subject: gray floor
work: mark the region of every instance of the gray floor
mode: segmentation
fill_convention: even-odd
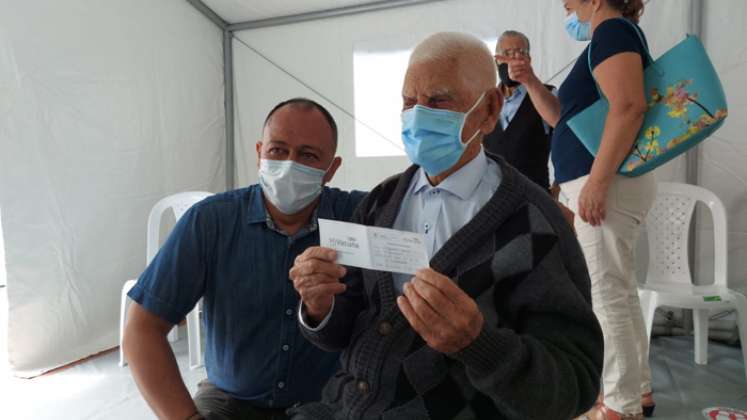
[[[704,408],[716,406],[724,406],[747,411],[747,382],[740,349],[713,342],[709,343],[709,365],[698,365],[694,363],[693,341],[691,337],[660,337],[652,340],[651,361],[653,372],[653,386],[657,405],[655,418],[663,420],[701,420],[705,417],[701,413]]]
[[[127,368],[118,368],[118,353],[112,352],[52,375],[47,375],[31,380],[11,378],[6,373],[0,372],[0,420],[32,419],[38,420],[55,419],[91,420],[98,419],[116,420],[148,419],[155,418],[140,396]],[[654,338],[652,345],[652,364],[654,371],[654,386],[657,403],[656,420],[703,420],[702,411],[705,407],[719,406],[747,409],[747,385],[740,349],[711,342],[709,349],[709,364],[705,366],[696,366],[693,361],[693,343],[691,338],[681,337]],[[187,366],[186,344],[183,339],[173,345],[182,374],[189,389],[194,392],[197,382],[205,376],[204,369],[190,371]]]

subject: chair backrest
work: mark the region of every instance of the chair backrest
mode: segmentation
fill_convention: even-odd
[[[649,263],[646,284],[663,282],[672,283],[692,284],[689,260],[688,256],[690,224],[697,202],[702,202],[708,207],[713,218],[714,234],[714,274],[715,284],[726,286],[727,278],[727,227],[726,214],[723,204],[715,194],[702,187],[678,183],[659,183],[657,198],[646,219],[649,248]]]
[[[168,196],[158,201],[151,210],[148,217],[146,251],[146,265],[150,263],[155,256],[160,246],[160,229],[162,217],[166,211],[172,209],[177,222],[192,205],[212,195],[210,192],[192,191],[189,192],[183,192]]]

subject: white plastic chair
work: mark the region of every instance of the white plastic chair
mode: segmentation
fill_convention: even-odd
[[[212,193],[206,192],[192,191],[179,193],[166,197],[157,202],[151,210],[148,217],[146,251],[146,266],[152,261],[160,247],[160,230],[161,220],[165,212],[171,208],[177,222],[192,205],[212,195]],[[202,365],[202,354],[200,342],[200,322],[199,313],[201,306],[201,299],[195,307],[187,316],[187,335],[189,350],[190,369],[196,369]],[[122,367],[126,365],[122,344],[129,300],[127,294],[136,283],[136,278],[125,282],[121,292],[119,345],[120,360],[119,365]],[[168,335],[168,342],[178,341],[178,326],[174,326]]]
[[[697,186],[675,183],[659,183],[657,199],[646,220],[650,255],[646,282],[639,290],[648,336],[650,340],[655,311],[658,306],[668,306],[693,310],[694,326],[694,358],[696,364],[707,364],[708,324],[711,311],[736,309],[746,375],[747,371],[747,298],[742,294],[727,287],[727,221],[724,206],[717,196],[709,190]],[[714,283],[709,285],[693,285],[688,256],[688,244],[691,219],[698,200],[708,206],[713,217],[714,235]]]

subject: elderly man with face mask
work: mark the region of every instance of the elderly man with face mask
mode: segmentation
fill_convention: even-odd
[[[215,195],[195,205],[180,219],[169,238],[128,295],[134,300],[125,331],[124,350],[139,389],[157,416],[162,419],[253,420],[281,420],[286,418],[285,409],[295,404],[319,399],[321,388],[338,366],[338,355],[321,351],[302,338],[295,315],[299,299],[286,275],[294,258],[308,247],[320,243],[316,217],[347,221],[364,194],[325,187],[341,164],[341,159],[336,157],[337,127],[330,113],[317,103],[305,98],[296,98],[278,104],[266,118],[262,138],[257,144],[259,183],[248,187]],[[182,380],[166,335],[173,325],[181,321],[202,297],[206,330],[205,361],[207,379],[201,383],[193,401]]]
[[[334,250],[312,246],[297,258],[290,274],[302,300],[298,313],[304,335],[324,350],[342,350],[341,369],[324,388],[322,400],[288,410],[294,420],[364,419],[408,420],[419,419],[568,419],[588,409],[597,397],[602,361],[602,333],[591,308],[589,277],[578,242],[550,196],[496,156],[484,154],[481,138],[494,129],[501,107],[501,95],[496,89],[495,65],[489,49],[474,36],[456,33],[437,33],[418,44],[411,56],[403,87],[402,140],[413,166],[381,183],[362,201],[352,220],[357,223],[421,233],[425,236],[431,265],[418,270],[414,276],[339,266]]]
[[[494,131],[485,136],[483,145],[489,152],[500,155],[510,164],[531,180],[545,189],[550,190],[550,183],[548,165],[550,145],[551,126],[546,123],[535,108],[526,86],[521,82],[510,78],[508,60],[524,60],[531,64],[530,41],[526,35],[517,31],[509,30],[502,33],[496,45],[495,55],[500,81],[499,88],[504,98],[504,104]],[[555,86],[545,85],[537,79],[531,81],[539,84],[550,92],[556,92]]]

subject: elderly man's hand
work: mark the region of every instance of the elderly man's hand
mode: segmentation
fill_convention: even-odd
[[[500,61],[508,64],[509,78],[526,86],[537,83],[541,83],[535,74],[531,65],[529,58],[525,57],[512,57],[499,55],[495,55],[495,58]]]
[[[449,278],[429,268],[418,270],[412,280],[404,285],[404,295],[397,298],[397,304],[412,327],[430,347],[440,352],[449,354],[457,352],[468,346],[481,332],[484,322],[483,316],[479,310],[475,301],[464,292]]]
[[[320,247],[311,247],[295,258],[294,265],[290,270],[289,275],[306,308],[307,315],[316,322],[321,322],[329,312],[335,295],[342,293],[346,290],[346,285],[339,280],[347,273],[344,267],[335,263],[336,251],[332,249]]]

